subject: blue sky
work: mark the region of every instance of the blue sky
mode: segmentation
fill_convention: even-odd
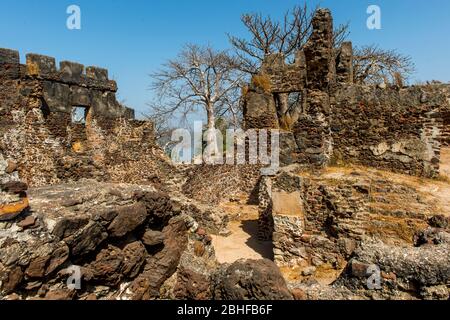
[[[96,65],[110,69],[110,77],[119,83],[119,97],[139,113],[147,110],[146,103],[153,97],[148,88],[150,81],[148,74],[157,69],[168,58],[173,58],[185,43],[210,44],[221,49],[229,48],[226,34],[245,35],[245,30],[239,20],[243,12],[259,12],[276,17],[303,1],[283,0],[95,0],[20,0],[14,1],[0,0],[0,47],[18,49],[24,62],[25,53],[38,53],[54,56],[58,61],[65,60],[77,61],[86,65]],[[306,1],[312,6],[319,4],[332,10],[336,24],[349,21],[351,25],[351,40],[357,45],[376,43],[385,48],[398,50],[413,57],[417,67],[416,80],[433,80],[450,81],[450,18],[450,0],[323,0],[319,1]],[[366,26],[366,8],[372,4],[380,5],[382,12],[382,30],[368,30]],[[82,29],[70,31],[66,27],[66,8],[72,4],[80,5],[82,14]]]

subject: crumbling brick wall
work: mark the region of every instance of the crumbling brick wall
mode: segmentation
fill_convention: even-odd
[[[286,64],[283,56],[279,54],[269,55],[263,63],[260,73],[254,77],[244,98],[244,121],[247,128],[262,128],[283,129],[281,145],[282,165],[298,163],[310,166],[326,166],[334,161],[352,162],[421,176],[434,177],[439,176],[440,149],[442,144],[448,144],[450,133],[450,112],[449,85],[435,84],[402,88],[357,85],[353,83],[353,50],[351,42],[344,42],[338,50],[332,47],[333,20],[330,11],[326,9],[318,9],[312,21],[313,30],[310,38],[302,50],[297,53],[295,63],[291,65]],[[299,92],[302,96],[301,114],[286,127],[281,108],[287,108],[278,104],[280,96]]]
[[[77,63],[62,61],[58,70],[54,58],[28,53],[25,65],[20,64],[19,52],[0,48],[0,147],[5,157],[17,163],[21,179],[32,186],[38,186],[78,180],[82,178],[90,178],[102,181],[107,180],[130,182],[149,179],[155,174],[154,162],[156,154],[161,152],[156,147],[152,122],[134,120],[134,111],[121,105],[116,99],[117,84],[109,79],[107,70],[95,67],[86,67]],[[85,111],[83,119],[73,119],[73,111],[76,106]]]

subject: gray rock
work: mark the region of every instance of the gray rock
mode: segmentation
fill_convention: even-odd
[[[60,61],[60,67],[61,77],[64,82],[69,82],[78,83],[82,77],[84,70],[84,66],[81,64],[73,62],[66,61],[62,61],[61,63]]]
[[[277,266],[271,260],[240,260],[230,265],[223,265],[213,277],[213,290],[215,299],[224,300],[291,300],[293,298],[286,285],[286,283]]]
[[[117,209],[117,215],[108,227],[108,231],[111,237],[123,237],[128,233],[133,231],[144,223],[148,216],[147,209],[143,203],[139,203],[126,207],[122,207]]]
[[[28,73],[34,75],[40,75],[44,76],[56,73],[56,65],[55,58],[47,56],[35,54],[26,54],[26,60],[28,69]]]
[[[417,248],[411,247],[390,246],[379,242],[374,242],[370,243],[364,243],[355,251],[354,258],[355,259],[366,265],[375,265],[385,272],[393,272],[399,278],[418,283],[426,287],[436,286],[444,284],[450,283],[450,246],[447,244],[425,246]]]

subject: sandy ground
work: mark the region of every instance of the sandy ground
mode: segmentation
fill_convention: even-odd
[[[229,237],[213,236],[213,243],[216,253],[216,257],[220,263],[232,263],[240,259],[261,259],[265,258],[273,260],[273,252],[272,241],[265,242],[259,241],[257,237],[258,227],[258,210],[256,206],[241,204],[228,203],[221,206],[238,220],[230,222],[228,227],[231,233]]]

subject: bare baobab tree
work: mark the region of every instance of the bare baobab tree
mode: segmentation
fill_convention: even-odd
[[[169,117],[184,119],[191,113],[201,111],[206,117],[207,121],[206,130],[213,132],[216,128],[216,119],[226,114],[237,120],[240,91],[245,75],[240,69],[240,61],[225,51],[218,51],[208,46],[200,46],[189,44],[184,47],[177,58],[167,61],[160,70],[152,74],[153,83],[151,88],[157,93],[157,101],[151,104],[151,112],[150,117],[156,118]],[[214,136],[210,136],[207,140],[213,140]]]
[[[394,50],[385,50],[374,45],[354,49],[354,82],[360,84],[370,84],[393,83],[402,86],[402,84],[415,70],[415,66],[410,57],[402,54]]]

